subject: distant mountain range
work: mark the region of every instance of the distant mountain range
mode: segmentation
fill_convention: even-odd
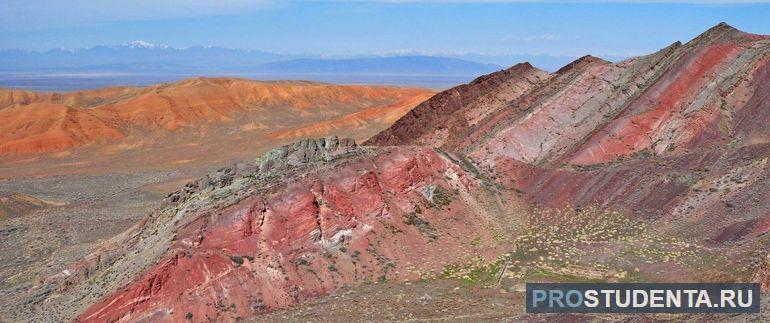
[[[471,53],[432,55],[417,53],[374,56],[336,57],[332,58],[308,54],[279,54],[261,51],[235,49],[207,46],[199,46],[181,49],[139,40],[116,46],[102,45],[80,49],[54,49],[42,52],[23,50],[0,50],[0,72],[11,73],[103,73],[107,72],[122,73],[166,74],[170,73],[195,74],[267,73],[272,74],[349,74],[412,75],[450,75],[475,76],[489,73],[522,62],[529,62],[545,70],[554,71],[577,58],[569,56],[531,55],[492,55]]]
[[[55,49],[41,52],[22,50],[0,50],[0,87],[42,91],[66,92],[120,85],[131,86],[143,86],[165,82],[172,82],[195,76],[226,77],[238,77],[259,80],[306,80],[342,84],[383,84],[443,89],[469,82],[478,76],[491,73],[522,62],[526,62],[550,72],[554,72],[577,57],[534,54],[508,54],[448,53],[436,54],[420,52],[400,52],[390,54],[328,57],[312,54],[281,54],[252,50],[232,49],[208,46],[199,46],[182,49],[143,41],[134,41],[120,45],[102,45],[80,49]],[[626,57],[608,57],[613,62]]]
[[[258,65],[264,63],[297,58],[296,56],[283,55],[257,51],[230,49],[218,47],[204,47],[200,46],[180,49],[138,41],[117,46],[109,46],[103,45],[75,50],[57,49],[41,52],[21,50],[10,50],[0,51],[0,71],[78,71],[91,70],[102,71],[106,70],[115,71],[154,71],[158,69],[181,71],[224,70],[234,69]]]
[[[502,69],[501,65],[480,63],[455,58],[428,56],[396,56],[392,57],[379,57],[344,59],[300,59],[264,64],[256,68],[260,71],[274,73],[314,73],[321,74],[325,73],[336,74],[376,74],[383,75],[392,74],[403,75],[407,74],[418,75],[478,75]]]
[[[287,55],[256,51],[201,46],[182,49],[140,41],[136,41],[117,46],[109,46],[103,45],[75,50],[56,49],[42,52],[19,50],[10,50],[0,51],[0,71],[5,72],[59,73],[68,72],[87,73],[91,72],[138,73],[183,73],[187,74],[236,73],[304,74],[352,74],[409,75],[417,74],[434,75],[479,75],[502,69],[500,65],[474,62],[457,58],[430,56],[401,56],[346,58],[326,58],[310,55]]]

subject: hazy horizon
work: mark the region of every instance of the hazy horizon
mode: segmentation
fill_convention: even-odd
[[[749,33],[770,34],[766,19],[770,14],[770,2],[749,0],[619,1],[438,0],[305,1],[245,0],[223,2],[204,0],[148,0],[106,1],[7,0],[0,7],[0,86],[35,90],[68,91],[115,85],[145,85],[196,76],[242,76],[258,79],[299,79],[350,84],[383,84],[446,88],[469,81],[476,77],[525,61],[550,73],[586,54],[617,62],[630,57],[650,54],[677,41],[687,42],[714,25],[723,22]],[[406,56],[435,57],[430,60],[372,60],[364,63],[319,61],[297,62],[298,59],[350,59]],[[101,50],[100,45],[128,50]]]
[[[436,56],[455,56],[467,54],[494,55],[540,55],[578,57],[588,54],[607,58],[636,56],[652,52],[676,41],[687,41],[713,25],[723,21],[746,32],[770,35],[770,27],[765,20],[770,14],[770,4],[765,1],[618,1],[594,2],[572,1],[562,2],[540,1],[292,1],[242,0],[224,3],[213,1],[92,1],[10,0],[1,5],[0,16],[0,50],[16,49],[42,51],[59,48],[76,49],[104,45],[118,45],[138,40],[180,48],[211,46],[233,49],[254,50],[280,54],[301,54],[328,57],[343,57],[410,54]]]

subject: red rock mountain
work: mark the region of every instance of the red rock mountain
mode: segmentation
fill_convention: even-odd
[[[656,53],[614,64],[588,55],[550,75],[523,63],[433,96],[360,147],[346,139],[305,140],[275,149],[255,161],[236,164],[189,184],[166,199],[166,205],[65,273],[43,281],[37,306],[21,312],[87,322],[128,321],[236,320],[251,317],[339,289],[372,281],[411,280],[434,277],[455,267],[505,263],[512,279],[537,280],[607,279],[637,281],[758,281],[767,284],[768,231],[770,227],[769,112],[770,39],[720,24],[686,44],[676,43]]]
[[[528,163],[588,165],[604,163],[646,151],[657,156],[668,156],[699,149],[766,142],[770,134],[761,123],[768,118],[768,68],[767,37],[744,33],[721,23],[683,46],[678,42],[656,53],[614,64],[589,56],[581,58],[549,76],[525,64],[480,79],[469,85],[470,89],[458,88],[442,93],[413,110],[393,126],[368,141],[371,145],[422,144],[462,151],[480,160],[510,159]],[[515,96],[506,100],[492,100],[485,96],[498,96],[499,87],[490,92],[482,90],[487,84],[502,83],[520,89],[536,89],[529,91],[504,91]],[[477,111],[479,105],[492,108],[481,115]],[[502,81],[505,72],[516,75]],[[458,103],[451,102],[447,97],[460,98]],[[428,126],[435,122],[439,125],[434,128]]]

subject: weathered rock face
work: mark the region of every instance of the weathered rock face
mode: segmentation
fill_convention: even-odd
[[[467,262],[478,256],[488,264],[505,249],[507,239],[516,238],[522,228],[557,234],[553,247],[559,250],[575,224],[594,221],[583,207],[612,211],[612,233],[602,231],[578,232],[598,239],[574,240],[573,249],[583,248],[585,258],[598,257],[593,247],[624,258],[623,251],[670,246],[672,255],[653,261],[641,254],[622,260],[652,268],[657,278],[664,268],[677,271],[661,279],[757,281],[767,285],[768,231],[770,227],[770,138],[767,129],[770,38],[746,34],[721,23],[687,44],[676,43],[656,53],[614,64],[588,55],[549,75],[524,63],[439,94],[414,109],[388,129],[366,142],[374,147],[359,147],[349,140],[333,138],[303,141],[276,149],[254,161],[237,164],[190,183],[168,198],[165,206],[67,272],[42,283],[48,290],[39,302],[42,309],[82,321],[232,320],[250,317],[343,287],[378,280],[410,280],[437,274],[447,265]],[[667,266],[669,261],[685,253],[695,261]],[[535,265],[537,255],[521,255],[522,266]],[[638,241],[618,236],[629,225]],[[541,210],[566,210],[575,212],[550,214]],[[656,240],[657,236],[681,238]]]
[[[691,149],[718,147],[734,141],[744,144],[756,142],[759,138],[751,138],[740,133],[748,131],[761,138],[760,143],[769,139],[765,131],[745,123],[744,119],[748,110],[755,113],[768,107],[759,108],[755,101],[766,95],[761,87],[767,81],[751,82],[765,77],[768,71],[768,51],[770,44],[766,39],[758,40],[754,37],[730,28],[720,26],[682,47],[678,54],[678,60],[649,88],[616,118],[586,140],[572,156],[571,162],[577,164],[590,164],[609,161],[621,156],[628,156],[647,149],[657,155],[667,155],[684,152]]]
[[[346,286],[386,280],[414,280],[439,274],[446,265],[474,261],[491,262],[500,252],[499,245],[504,239],[492,237],[506,229],[517,207],[513,197],[502,199],[501,194],[471,172],[452,155],[439,153],[431,148],[359,148],[351,140],[333,138],[307,140],[273,150],[252,163],[242,163],[219,171],[193,183],[168,197],[168,206],[135,228],[119,242],[89,258],[66,275],[52,278],[50,282],[66,286],[57,293],[70,297],[91,288],[107,291],[126,284],[77,316],[79,321],[178,321],[190,316],[201,319],[226,320],[250,316],[287,305]],[[49,306],[55,307],[60,300],[53,298]],[[94,272],[108,273],[97,277]]]

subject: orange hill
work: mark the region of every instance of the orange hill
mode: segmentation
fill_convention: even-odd
[[[143,87],[117,87],[69,93],[43,93],[0,89],[0,158],[19,158],[65,152],[77,148],[114,152],[123,151],[128,147],[145,149],[163,145],[162,141],[173,141],[187,145],[205,145],[207,140],[233,138],[237,140],[244,134],[256,132],[270,138],[294,139],[308,135],[317,136],[344,129],[347,135],[362,140],[382,130],[413,107],[431,96],[434,92],[423,89],[379,86],[347,86],[301,81],[278,81],[266,82],[229,78],[195,78],[172,83]]]

